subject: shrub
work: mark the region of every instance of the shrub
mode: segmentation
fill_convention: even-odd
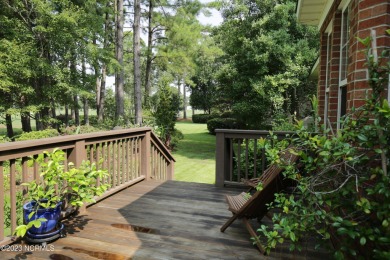
[[[0,143],[4,143],[12,141],[6,136],[4,136],[0,135]]]
[[[241,128],[239,123],[238,122],[235,118],[215,118],[208,121],[207,122],[207,128],[210,134],[216,135],[215,134],[215,130],[218,129],[237,129]]]
[[[231,111],[225,111],[227,112],[223,112],[220,116],[222,118],[234,118],[235,116],[233,112]]]
[[[89,115],[88,117],[89,121],[89,125],[96,126],[94,127],[98,126],[98,119],[97,115]],[[84,115],[80,115],[80,123],[84,125],[85,125],[85,122]]]
[[[193,115],[192,118],[193,123],[202,123],[204,124],[208,122],[206,121],[213,119],[217,117],[216,115],[212,114],[196,114],[198,115]]]
[[[58,131],[55,129],[48,129],[39,131],[26,132],[22,133],[22,134],[15,138],[15,141],[31,140],[36,139],[40,139],[54,137],[59,135]]]
[[[384,95],[388,85],[388,77],[390,70],[390,62],[385,66],[380,65],[390,59],[390,52],[384,51],[378,60],[374,59],[371,51],[367,51],[369,79],[368,83],[373,91],[366,97],[366,103],[358,108],[354,108],[341,120],[342,126],[336,133],[329,136],[309,133],[302,121],[297,125],[296,136],[292,139],[296,152],[300,158],[299,165],[285,165],[284,175],[296,182],[296,196],[284,193],[276,193],[271,208],[278,208],[272,218],[273,224],[270,230],[263,224],[259,230],[267,240],[267,252],[278,243],[282,243],[287,239],[291,240],[290,249],[301,249],[307,234],[316,233],[325,241],[331,239],[336,247],[335,258],[340,259],[390,259],[390,192],[389,188],[390,151],[388,147],[390,136],[390,106]],[[370,45],[370,38],[360,41],[364,44]],[[325,134],[332,130],[326,129]]]

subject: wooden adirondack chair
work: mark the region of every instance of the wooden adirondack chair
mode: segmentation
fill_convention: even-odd
[[[252,186],[257,182],[262,182],[262,190],[257,191],[252,195],[247,194],[249,193],[243,192],[235,196],[226,195],[226,200],[229,207],[228,210],[232,212],[233,216],[220,228],[221,232],[223,232],[237,219],[241,219],[252,237],[255,238],[255,242],[261,253],[265,254],[265,250],[258,238],[256,233],[250,224],[249,219],[256,218],[260,220],[268,213],[268,209],[267,204],[274,200],[274,194],[281,191],[282,187],[282,178],[281,174],[284,169],[276,165],[272,165],[265,170],[261,177],[251,180]],[[298,156],[291,153],[288,148],[280,154],[280,158],[285,162],[297,162]]]

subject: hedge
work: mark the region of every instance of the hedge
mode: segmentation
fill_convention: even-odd
[[[218,129],[237,129],[242,128],[235,118],[215,118],[208,121],[207,122],[207,128],[209,132],[210,133],[214,135],[215,135],[215,130]]]
[[[192,116],[192,122],[195,123],[203,123],[203,124],[207,123],[207,121],[217,117],[216,115],[210,114],[197,114]]]

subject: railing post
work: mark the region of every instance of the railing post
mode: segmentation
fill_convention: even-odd
[[[229,163],[229,154],[228,150],[230,146],[228,145],[230,140],[226,140],[225,137],[225,133],[223,132],[216,131],[216,178],[215,185],[218,187],[224,187],[224,182],[226,178],[226,175],[229,171],[230,164]]]
[[[151,176],[151,130],[149,130],[145,132],[145,136],[143,138],[141,142],[141,171],[145,176],[145,180],[149,180]]]
[[[75,167],[80,167],[83,161],[83,160],[87,160],[87,152],[85,146],[85,140],[79,140],[75,142],[75,146],[72,150],[68,151],[68,163],[71,162],[73,163]],[[86,211],[86,204],[85,204],[78,209],[78,210],[80,214],[84,214]]]
[[[81,164],[83,160],[87,160],[87,152],[85,148],[85,140],[78,140],[77,142],[76,140],[75,147],[69,152],[68,153],[68,161],[73,163],[75,167],[79,167]]]
[[[172,159],[169,163],[167,170],[167,180],[173,180],[174,178],[174,162]]]

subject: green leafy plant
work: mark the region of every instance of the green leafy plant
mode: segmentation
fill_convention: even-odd
[[[279,209],[279,213],[273,215],[273,225],[270,229],[263,226],[257,231],[267,238],[268,244],[267,248],[268,252],[278,244],[287,240],[291,241],[290,249],[300,250],[308,235],[317,234],[321,241],[327,242],[331,239],[336,248],[335,253],[335,258],[361,258],[388,259],[390,255],[390,192],[389,188],[390,180],[388,172],[390,153],[388,146],[390,139],[390,108],[383,92],[388,86],[390,66],[389,60],[390,56],[388,49],[383,51],[377,59],[370,50],[370,39],[359,40],[367,46],[367,61],[371,91],[367,95],[366,103],[361,107],[354,109],[344,117],[343,126],[335,135],[329,136],[310,133],[304,128],[302,121],[297,124],[296,137],[292,138],[297,153],[300,157],[300,172],[295,164],[286,167],[285,176],[297,183],[294,195],[282,193],[276,194],[275,199],[270,207]]]
[[[103,184],[96,186],[97,178],[102,179],[108,175],[107,171],[103,170],[97,170],[96,164],[84,161],[79,168],[74,167],[73,163],[68,163],[68,170],[65,170],[64,160],[65,153],[55,148],[53,152],[45,152],[39,155],[35,160],[41,167],[41,178],[38,182],[34,180],[28,183],[23,183],[28,189],[26,200],[36,202],[36,206],[29,216],[30,220],[36,213],[38,209],[47,208],[55,208],[59,202],[67,203],[73,206],[78,207],[82,206],[84,203],[95,202],[94,197],[102,195],[108,188],[110,184]],[[23,225],[19,225],[16,230],[16,236],[24,236],[27,230],[33,226],[40,227],[38,223],[46,220],[38,219]]]
[[[59,135],[58,131],[55,129],[45,129],[47,130],[37,131],[27,132],[23,133],[14,139],[17,141],[21,141],[34,139],[38,139],[54,137]]]

